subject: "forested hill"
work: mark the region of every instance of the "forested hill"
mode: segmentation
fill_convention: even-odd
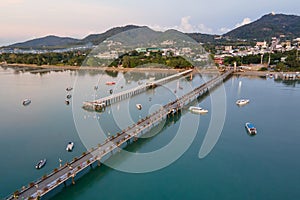
[[[266,15],[255,21],[249,24],[242,26],[231,31],[223,35],[232,38],[237,38],[251,40],[255,39],[260,40],[268,40],[272,37],[279,37],[280,35],[284,35],[288,38],[295,38],[300,37],[300,16],[293,15],[277,14],[272,13]]]

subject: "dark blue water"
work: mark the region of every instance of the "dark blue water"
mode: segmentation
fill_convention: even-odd
[[[169,144],[177,135],[186,134],[187,138],[196,131],[196,136],[187,150],[182,156],[170,165],[160,170],[148,173],[135,174],[122,172],[112,169],[104,165],[95,169],[76,182],[76,185],[66,188],[52,199],[93,199],[97,198],[110,199],[300,199],[300,163],[298,159],[300,150],[300,137],[299,133],[300,123],[300,93],[299,82],[276,82],[272,79],[234,77],[225,82],[226,105],[226,118],[221,134],[216,144],[205,158],[199,159],[199,151],[206,135],[209,124],[219,123],[211,120],[212,112],[215,107],[211,102],[211,95],[191,104],[198,105],[209,110],[208,114],[199,116],[184,110],[181,116],[175,117],[166,122],[154,137],[143,139],[126,148],[127,151],[143,153],[158,150]],[[80,86],[76,87],[72,93],[75,101],[88,100],[94,95],[104,95],[110,89],[102,83],[108,80],[125,81],[121,83],[124,88],[130,88],[138,85],[138,80],[147,81],[150,75],[140,78],[140,74],[119,74],[115,77],[100,73],[82,72],[53,72],[46,74],[14,73],[14,70],[1,70],[0,88],[1,99],[0,155],[2,159],[0,167],[0,196],[4,197],[23,186],[58,167],[60,158],[65,162],[82,153],[86,148],[81,141],[83,133],[78,133],[73,118],[74,114],[84,122],[85,130],[89,133],[89,122],[97,119],[105,134],[112,134],[126,127],[128,123],[134,122],[176,97],[203,82],[199,76],[191,82],[185,79],[180,81],[184,91],[174,91],[178,85],[177,81],[168,85],[164,88],[158,88],[153,92],[145,93],[115,105],[108,109],[103,113],[96,114],[87,112],[81,109],[71,108],[78,104],[73,102],[68,107],[64,103],[66,93],[65,88],[79,81],[81,85],[92,89],[78,93]],[[248,135],[244,127],[245,122],[252,122],[257,128],[258,132],[256,136],[252,137]],[[35,163],[43,157],[47,157],[48,163],[42,170],[38,171],[34,168]],[[243,107],[236,106],[235,101],[240,98],[250,98],[250,103]],[[75,142],[74,152],[69,153],[65,151],[66,143],[71,140]],[[32,103],[26,107],[22,106],[21,101],[28,97],[32,99]],[[135,107],[135,103],[143,103],[143,111],[138,111]],[[96,93],[91,86],[98,82],[101,87]],[[122,160],[121,155],[115,155],[116,159]],[[220,87],[211,93],[219,93]],[[166,75],[160,73],[158,79]],[[126,83],[124,76],[130,77]],[[128,107],[129,114],[125,112]]]

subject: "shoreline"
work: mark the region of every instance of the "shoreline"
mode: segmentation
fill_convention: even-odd
[[[63,66],[47,65],[43,65],[39,66],[34,64],[3,64],[2,67],[7,67],[16,68],[18,67],[23,68],[42,69],[49,69],[49,71],[54,70],[90,70],[109,71],[128,72],[132,71],[137,72],[150,72],[148,71],[157,72],[174,72],[172,73],[181,72],[186,70],[188,69],[177,69],[157,68],[125,68],[105,67],[101,67],[81,66]]]
[[[34,64],[2,64],[0,66],[4,67],[19,68],[27,68],[39,70],[40,69],[48,69],[49,71],[64,70],[93,70],[106,71],[127,72],[161,72],[176,73],[181,72],[186,70],[188,69],[178,69],[156,68],[125,68],[105,67],[101,67],[79,66],[65,66],[47,65],[43,65],[39,66]],[[276,74],[280,75],[285,74],[294,74],[297,72],[284,72],[264,71],[250,70],[246,70],[242,72],[234,72],[234,75],[251,76],[266,76],[267,74],[271,74],[275,75]],[[204,69],[198,70],[194,69],[194,72],[202,73],[204,74],[208,74],[221,73],[216,69],[211,68],[213,69]]]

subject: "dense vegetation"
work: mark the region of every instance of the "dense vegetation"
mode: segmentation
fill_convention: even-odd
[[[87,52],[66,52],[64,53],[53,53],[33,54],[30,53],[26,54],[22,54],[6,53],[0,54],[0,62],[5,62],[9,64],[15,64],[13,63],[22,64],[27,64],[48,65],[65,65],[76,66],[80,66],[86,57]]]
[[[274,14],[269,14],[264,16],[258,20],[252,23],[242,26],[231,31],[223,35],[232,38],[241,38],[250,40],[254,39],[261,40],[269,40],[273,37],[278,37],[281,35],[285,35],[288,39],[293,39],[300,36],[300,16],[290,15],[278,14],[272,15]]]
[[[280,71],[300,71],[300,66],[299,51],[298,53],[296,49],[292,51],[280,52],[276,52],[272,54],[270,54],[270,65],[275,67],[275,70]],[[244,64],[260,64],[261,62],[261,56],[260,54],[258,55],[251,55],[240,57],[242,56],[229,57],[225,57],[224,62],[225,65],[232,65],[235,61],[239,67],[240,66]],[[263,57],[263,63],[268,63],[269,61],[269,54],[265,54]],[[282,60],[281,58],[286,58]]]
[[[188,68],[192,66],[192,64],[180,56],[174,56],[171,52],[168,56],[164,56],[163,57],[162,52],[152,52],[144,53],[142,52],[138,53],[137,51],[133,51],[133,52],[122,55],[121,57],[113,61],[110,65],[110,67],[114,66],[115,67],[122,65],[122,67],[127,68],[133,68],[144,65],[149,64],[153,64],[153,63],[166,66],[177,69],[184,68]]]
[[[76,52],[54,53],[32,54],[30,53],[26,54],[22,54],[6,53],[0,54],[0,62],[5,62],[9,64],[33,64],[40,65],[75,66],[81,66],[85,60],[89,51],[85,52]],[[133,68],[144,65],[153,63],[158,64],[162,67],[162,65],[172,68],[180,69],[181,68],[187,68],[192,66],[192,64],[183,58],[179,56],[174,56],[171,54],[167,56],[162,56],[162,52],[149,52],[149,54],[143,53],[139,53],[135,51],[123,55],[119,58],[113,61],[108,67],[116,67],[121,66],[125,68]],[[90,66],[99,66],[99,63],[104,63],[96,57],[89,57],[87,64]]]

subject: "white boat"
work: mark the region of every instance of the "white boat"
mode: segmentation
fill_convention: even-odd
[[[203,114],[207,113],[209,111],[200,107],[191,106],[190,108],[189,106],[189,110],[194,113]]]
[[[256,135],[257,134],[257,130],[256,129],[252,123],[247,122],[245,125],[245,126],[247,130],[250,135]]]
[[[42,159],[44,160],[41,160],[37,163],[35,167],[37,168],[35,169],[41,169],[46,163],[46,159]]]
[[[246,104],[250,102],[250,100],[248,99],[239,99],[241,100],[237,100],[236,103],[237,105],[241,106]]]
[[[30,99],[27,99],[23,100],[22,104],[25,106],[30,104],[31,102],[31,100]]]
[[[74,147],[74,143],[73,142],[69,142],[66,148],[67,151],[72,151]]]
[[[140,104],[136,104],[137,109],[140,110],[142,109],[142,105]]]

